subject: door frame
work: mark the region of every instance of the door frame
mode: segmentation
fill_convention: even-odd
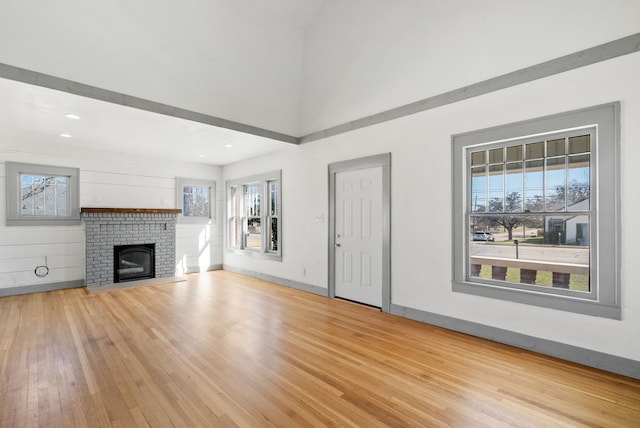
[[[329,185],[329,210],[328,263],[328,298],[335,298],[335,226],[336,204],[336,191],[335,187],[336,173],[379,167],[382,169],[382,278],[382,301],[381,310],[386,313],[390,312],[391,296],[391,171],[391,152],[333,163],[328,165]]]

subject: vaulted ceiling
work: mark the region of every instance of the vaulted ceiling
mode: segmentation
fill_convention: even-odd
[[[474,1],[406,0],[391,1],[351,0],[155,0],[92,2],[82,0],[30,1],[0,0],[0,152],[22,151],[108,151],[168,159],[224,165],[278,150],[295,150],[298,137],[534,65],[639,32],[640,1],[635,0],[595,1],[585,5],[583,0],[516,2],[509,0]],[[71,112],[80,119],[64,117]]]
[[[84,0],[63,0],[41,3],[13,1],[0,3],[0,63],[11,71],[0,79],[0,151],[36,150],[40,147],[65,151],[107,151],[168,159],[224,165],[273,151],[291,149],[292,143],[269,138],[271,132],[295,139],[301,75],[304,31],[317,14],[324,0],[260,0],[222,1],[188,0],[178,3],[168,1],[96,2],[89,5]],[[95,87],[201,115],[209,119],[250,125],[248,133],[170,115],[154,113],[120,104],[27,83],[42,76],[63,87],[66,80],[86,88]],[[36,74],[35,78],[24,78],[19,69]],[[80,117],[71,120],[68,113]],[[263,129],[268,137],[259,135]]]

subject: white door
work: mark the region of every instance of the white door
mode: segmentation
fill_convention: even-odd
[[[382,306],[382,234],[382,167],[374,167],[366,169],[336,173],[335,186],[335,296],[340,297],[378,307]]]

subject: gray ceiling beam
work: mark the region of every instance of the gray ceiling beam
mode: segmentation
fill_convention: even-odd
[[[237,122],[149,100],[61,78],[5,64],[0,63],[0,77],[11,80],[60,91],[75,95],[137,109],[159,114],[241,132],[293,144],[298,144],[298,138],[296,137]]]
[[[535,65],[460,88],[375,114],[302,136],[299,140],[299,144],[303,144],[400,118],[446,105],[540,79],[575,69],[640,51],[640,32],[632,35]]]
[[[0,63],[0,77],[111,103],[169,116],[201,123],[294,144],[308,143],[421,112],[529,82],[593,64],[640,51],[640,32],[632,35],[499,76],[398,107],[305,135],[301,137],[297,137],[221,118],[116,92],[45,74]]]

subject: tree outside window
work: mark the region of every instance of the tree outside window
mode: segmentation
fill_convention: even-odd
[[[80,224],[79,191],[79,169],[75,168],[10,162],[6,162],[7,203],[6,224],[10,226],[41,225],[61,225]]]
[[[215,205],[216,185],[215,181],[200,179],[178,177],[176,180],[176,199],[178,203],[178,208],[182,210],[181,214],[178,218],[179,223],[203,224],[215,222]]]
[[[619,137],[617,133],[620,103],[615,103],[453,136],[454,216],[453,242],[454,246],[453,287],[455,291],[611,318],[620,318],[619,269]]]

